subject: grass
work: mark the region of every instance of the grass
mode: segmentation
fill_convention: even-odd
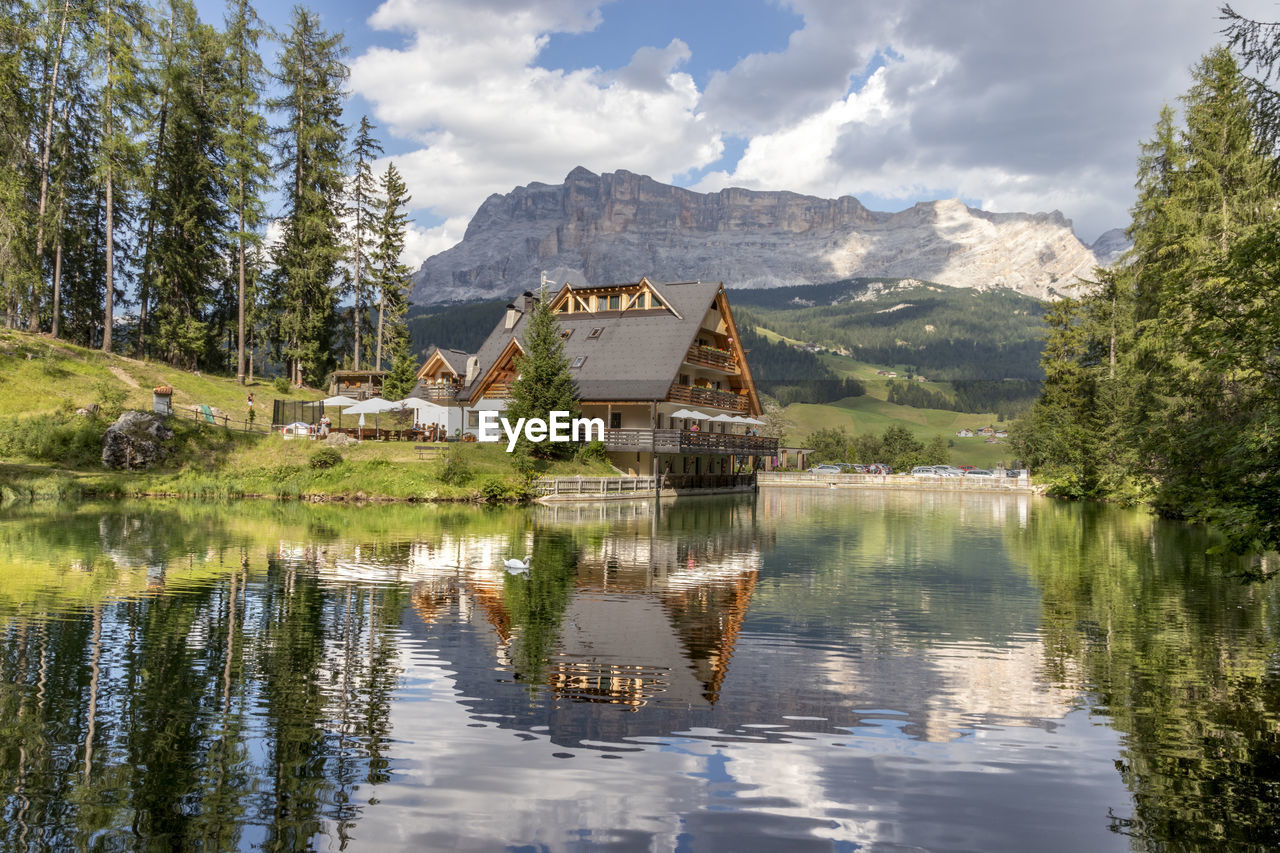
[[[123,407],[151,410],[153,387],[167,384],[174,388],[173,404],[177,407],[208,405],[235,418],[243,418],[247,411],[246,395],[254,392],[258,417],[271,418],[270,399],[307,400],[322,399],[326,394],[316,389],[292,389],[281,395],[265,378],[242,387],[234,378],[189,372],[157,362],[139,360],[81,347],[45,336],[10,330],[0,330],[0,413],[7,415],[41,414],[102,404],[108,397],[123,394]]]
[[[951,463],[990,467],[999,462],[1012,462],[1009,446],[1005,443],[986,444],[983,437],[963,438],[956,436],[956,432],[965,427],[977,429],[990,425],[999,427],[994,415],[961,413],[896,405],[868,394],[861,397],[848,398],[829,404],[792,404],[783,411],[793,425],[788,431],[788,442],[794,444],[802,442],[806,436],[820,429],[841,428],[852,434],[872,433],[881,434],[891,425],[904,425],[922,442],[926,443],[939,434],[953,443]]]
[[[442,480],[444,460],[420,460],[410,442],[365,442],[340,448],[341,461],[329,467],[313,467],[312,459],[322,445],[304,440],[285,441],[280,435],[245,434],[177,418],[169,422],[176,435],[164,466],[141,472],[106,472],[100,467],[101,438],[110,418],[78,416],[74,410],[96,404],[108,409],[151,409],[153,387],[164,383],[173,387],[175,408],[206,404],[237,419],[245,416],[245,395],[254,389],[258,416],[270,420],[272,398],[308,400],[325,396],[315,389],[295,389],[281,396],[268,381],[244,387],[231,378],[191,373],[166,365],[107,354],[24,332],[0,330],[0,483],[0,501],[70,497],[166,495],[223,498],[251,496],[308,499],[363,500],[501,500],[523,496],[526,474],[603,476],[614,472],[605,461],[536,462],[531,470],[522,473],[502,445],[462,443],[448,445],[462,472]]]

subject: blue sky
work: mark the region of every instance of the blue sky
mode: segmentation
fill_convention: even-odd
[[[352,72],[348,121],[369,114],[414,196],[413,264],[456,243],[484,198],[535,181],[558,184],[575,165],[601,172],[625,169],[705,192],[733,186],[835,197],[851,194],[873,209],[900,210],[918,201],[956,197],[991,211],[1063,211],[1086,242],[1128,221],[1137,151],[1164,103],[1173,103],[1189,82],[1188,68],[1218,39],[1217,3],[1200,0],[1054,0],[898,0],[893,3],[839,0],[398,0],[313,3],[329,29],[345,32]],[[1275,0],[1242,0],[1234,5],[1241,13],[1276,17]],[[287,28],[290,9],[282,4],[259,9],[270,24]],[[222,5],[203,0],[205,17],[220,20]]]

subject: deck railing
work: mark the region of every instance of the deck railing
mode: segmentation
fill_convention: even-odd
[[[579,496],[588,499],[594,496],[653,494],[659,484],[661,492],[705,489],[738,490],[755,488],[755,474],[691,474],[685,475],[665,474],[658,477],[645,476],[597,477],[544,477],[534,481],[533,490],[540,497],[572,497]]]
[[[454,402],[456,394],[460,390],[460,386],[453,384],[445,384],[435,385],[423,385],[423,398],[430,401]]]
[[[667,400],[673,402],[702,406],[737,412],[746,412],[748,408],[748,397],[730,392],[695,386],[673,384],[670,389]]]
[[[618,452],[691,453],[729,454],[761,456],[776,455],[778,441],[777,437],[668,429],[610,429],[605,431],[604,443],[607,450]]]
[[[732,373],[738,372],[738,367],[732,353],[716,348],[700,345],[693,345],[689,349],[685,359],[686,363],[707,367]]]

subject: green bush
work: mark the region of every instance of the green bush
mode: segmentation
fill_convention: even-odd
[[[576,454],[578,461],[586,463],[593,462],[607,462],[608,458],[604,443],[598,440],[594,440],[590,442],[580,446]]]
[[[292,388],[288,379],[283,376],[277,376],[272,382],[272,386],[277,393],[282,394],[288,394]]]
[[[0,455],[8,457],[21,457],[73,467],[89,467],[100,463],[103,439],[108,423],[105,419],[60,413],[33,417],[6,419],[0,423]]]
[[[491,503],[501,501],[512,497],[513,493],[503,478],[497,475],[490,475],[481,482],[480,493],[484,500]]]
[[[309,464],[312,469],[317,470],[330,469],[344,462],[341,454],[336,448],[330,447],[322,447],[311,456]]]
[[[455,446],[447,450],[438,476],[441,481],[448,485],[455,486],[461,486],[471,479],[471,471],[464,458],[461,449]]]

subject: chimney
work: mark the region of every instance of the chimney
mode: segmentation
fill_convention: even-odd
[[[522,295],[522,310],[526,313],[531,313],[535,304],[537,299],[531,291],[525,291]]]
[[[520,313],[513,302],[507,306],[505,318],[505,328],[508,332],[514,327],[518,319]]]
[[[472,355],[467,358],[466,367],[465,386],[470,386],[478,373],[478,356]]]

